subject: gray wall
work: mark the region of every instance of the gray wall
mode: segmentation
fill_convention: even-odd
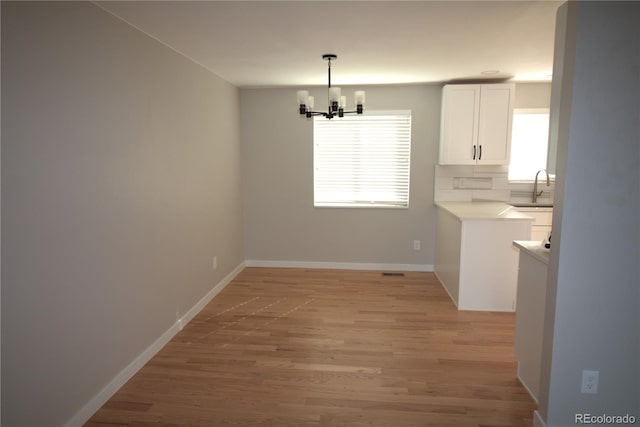
[[[2,3],[2,426],[53,426],[63,424],[243,260],[240,183],[239,90],[204,69],[88,2]],[[213,255],[219,257],[219,269],[212,270]]]
[[[533,82],[529,83],[518,83],[516,86],[516,94],[514,104],[514,108],[549,108],[551,101],[551,83],[545,82]]]
[[[399,109],[412,110],[412,137],[410,203],[409,209],[313,208],[313,123],[297,116],[295,101],[296,88],[278,89],[241,89],[242,152],[245,250],[246,260],[299,261],[348,263],[406,264],[433,266],[435,245],[435,208],[433,204],[434,166],[437,161],[440,121],[441,85],[364,86],[367,91],[367,108],[373,110]],[[518,84],[516,92],[517,108],[549,107],[550,83]],[[317,109],[326,104],[326,88],[316,88],[309,93],[315,96]],[[422,251],[413,251],[413,239],[422,241]],[[342,88],[350,99],[354,88]]]
[[[328,208],[313,208],[313,122],[298,117],[295,104],[296,89],[241,89],[242,154],[245,246],[245,255],[248,260],[308,261],[323,262],[413,264],[433,264],[435,210],[433,204],[433,167],[436,161],[439,130],[441,87],[434,85],[415,86],[366,86],[368,110],[395,109],[412,110],[412,135],[410,205],[408,209]],[[326,107],[326,87],[309,91],[317,101],[316,109]],[[413,239],[422,240],[422,251],[413,251]],[[352,100],[353,88],[343,88],[343,92]]]
[[[618,415],[632,414],[640,418],[640,176],[640,45],[640,3],[570,2],[559,9],[558,32],[564,50],[559,56],[562,61],[558,84],[554,83],[552,115],[557,115],[557,168],[553,239],[550,260],[541,380],[540,412],[548,427],[575,425],[574,413]],[[598,395],[580,394],[582,369],[600,371]]]

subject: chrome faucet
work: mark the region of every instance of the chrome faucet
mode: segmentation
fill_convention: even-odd
[[[533,203],[537,203],[537,198],[542,195],[543,191],[543,190],[538,191],[537,189],[538,185],[538,177],[539,173],[544,171],[546,176],[546,186],[549,187],[550,185],[550,181],[548,172],[544,169],[542,169],[537,171],[535,178],[533,190],[532,201]]]

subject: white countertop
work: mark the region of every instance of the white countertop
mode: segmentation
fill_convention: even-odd
[[[497,220],[526,220],[533,221],[533,218],[517,211],[517,209],[510,205],[502,202],[437,202],[434,204],[462,220],[476,219]]]
[[[545,248],[543,242],[539,241],[514,241],[513,245],[534,258],[547,265],[549,261],[549,255],[550,249]]]

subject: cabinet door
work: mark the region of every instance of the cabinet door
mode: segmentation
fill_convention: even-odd
[[[512,120],[515,89],[515,84],[493,84],[489,85],[481,85],[479,116],[478,143],[478,164],[497,165],[504,165],[509,163],[511,139]]]
[[[441,123],[441,131],[439,163],[460,165],[477,163],[473,157],[474,146],[477,144],[480,97],[480,85],[448,85],[443,88]]]

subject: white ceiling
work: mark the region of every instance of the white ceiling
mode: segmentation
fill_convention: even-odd
[[[350,1],[104,1],[97,4],[239,87],[326,85],[326,62],[321,59],[322,53],[338,54],[338,60],[332,63],[332,79],[334,84],[379,84],[433,82],[485,78],[512,78],[517,81],[549,81],[552,68],[555,15],[560,1]],[[499,70],[497,75],[482,75],[485,70]]]

